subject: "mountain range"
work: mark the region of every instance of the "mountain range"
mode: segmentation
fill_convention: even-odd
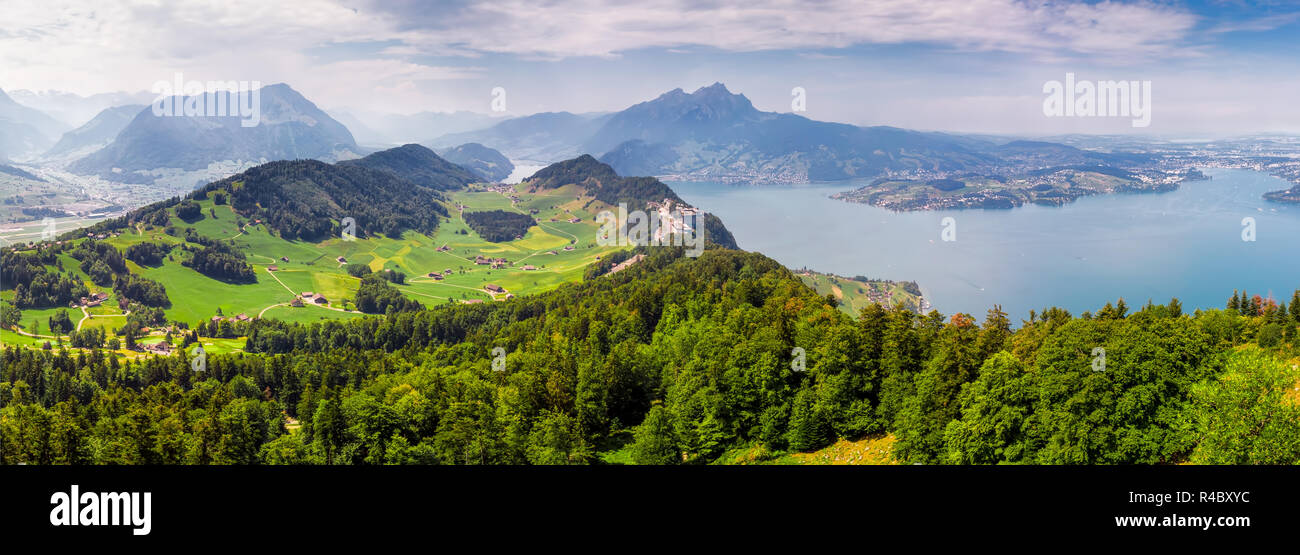
[[[1063,144],[922,132],[884,126],[865,127],[812,120],[796,114],[759,111],[748,98],[718,83],[688,93],[679,88],[613,113],[548,112],[501,120],[485,114],[425,112],[408,116],[373,116],[365,122],[349,115],[342,117],[371,139],[440,136],[420,142],[442,153],[438,161],[463,166],[476,179],[499,182],[511,174],[515,160],[544,164],[590,154],[621,175],[646,175],[725,181],[791,183],[865,178],[910,171],[995,174],[1014,166],[1017,171],[1048,167],[1125,165],[1145,162],[1145,156],[1084,150]],[[265,161],[308,158],[331,162],[359,157],[371,149],[359,146],[350,129],[285,84],[262,87],[260,123],[243,128],[240,117],[166,117],[135,104],[105,109],[87,123],[53,143],[63,124],[0,94],[0,155],[27,160],[45,151],[44,160],[65,163],[73,173],[96,175],[118,182],[149,183],[166,170],[207,173],[212,180]],[[434,189],[463,186],[463,174],[454,181],[429,184]],[[409,155],[438,155],[408,149]]]
[[[1109,164],[1141,161],[1125,155],[1092,152],[1053,143],[997,140],[879,126],[866,127],[812,120],[796,114],[760,111],[743,95],[731,92],[720,82],[688,93],[678,88],[612,114],[545,113],[511,119],[483,130],[447,135],[434,141],[434,145],[476,142],[502,151],[509,158],[551,161],[591,153],[623,175],[668,175],[705,179],[784,182],[828,181],[872,177],[892,172],[923,170],[936,172],[985,171],[1016,164],[1047,166]]]
[[[43,159],[70,157],[80,158],[107,146],[143,111],[147,110],[148,106],[142,105],[126,105],[106,108],[89,121],[76,129],[64,133],[57,143],[42,155]]]
[[[0,89],[0,159],[24,159],[37,155],[53,145],[55,141],[69,126],[36,109],[20,104],[7,95],[4,91]]]

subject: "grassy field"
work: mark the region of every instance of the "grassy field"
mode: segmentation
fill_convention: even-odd
[[[881,435],[852,440],[841,439],[835,443],[820,450],[809,452],[774,452],[761,445],[756,445],[728,451],[712,464],[750,465],[754,464],[771,465],[889,465],[898,464],[892,454],[895,438],[891,435]]]
[[[594,212],[606,208],[580,196],[575,186],[533,193],[521,184],[510,195],[481,189],[449,193],[449,215],[431,236],[409,231],[398,237],[366,237],[362,229],[355,239],[334,238],[317,242],[285,240],[262,225],[237,215],[229,205],[218,205],[210,199],[200,199],[201,218],[186,222],[172,214],[168,224],[176,228],[173,236],[157,226],[138,226],[104,240],[121,250],[144,241],[178,246],[158,266],[141,266],[128,261],[130,271],[164,284],[172,304],[165,311],[169,320],[195,324],[219,313],[228,317],[240,314],[298,322],[353,318],[363,315],[349,309],[361,280],[348,274],[347,265],[365,265],[375,272],[398,271],[408,276],[405,284],[395,286],[407,296],[429,306],[468,301],[505,301],[509,295],[536,294],[582,278],[586,266],[619,249],[595,245],[598,226],[593,220]],[[256,283],[229,283],[211,278],[181,264],[188,256],[180,249],[187,227],[210,238],[235,241],[255,270]],[[460,211],[507,210],[531,215],[539,221],[520,239],[502,243],[487,242],[465,224]],[[127,321],[110,289],[97,287],[78,269],[79,261],[61,254],[61,263],[95,292],[111,294],[102,306],[88,309],[90,319],[79,309],[68,309],[73,322],[84,327],[100,327],[111,333]],[[38,319],[41,333],[47,333],[47,319],[60,309],[23,310],[23,329]],[[296,295],[309,291],[329,299],[328,307],[313,305],[295,308],[288,305]],[[474,263],[476,256],[508,259],[510,264],[498,269]],[[44,343],[6,330],[4,339],[27,344]],[[503,287],[507,293],[489,294],[484,288],[490,283]],[[242,342],[213,347],[218,350],[240,348]],[[440,281],[427,276],[432,271],[446,276]],[[1,298],[12,298],[12,290],[0,293]],[[162,340],[158,335],[141,341]]]
[[[862,309],[874,302],[889,307],[901,302],[909,310],[920,311],[920,296],[907,292],[903,282],[876,280],[865,281],[836,275],[813,272],[797,272],[802,281],[821,295],[832,295],[840,302],[839,307],[844,312],[856,317]]]

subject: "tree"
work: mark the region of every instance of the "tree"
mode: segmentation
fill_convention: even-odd
[[[344,443],[344,436],[347,426],[338,394],[332,391],[326,399],[320,401],[312,419],[312,426],[314,439],[325,452],[326,464],[333,465],[335,456]]]
[[[1198,464],[1293,464],[1300,459],[1300,406],[1285,396],[1300,377],[1289,365],[1260,350],[1247,350],[1231,355],[1221,376],[1216,380],[1203,382],[1194,387],[1188,415],[1196,445],[1190,460]]]
[[[545,410],[529,435],[527,450],[527,459],[531,464],[544,465],[557,465],[582,464],[588,461],[590,455],[578,431],[577,423],[565,413]]]
[[[669,414],[660,403],[655,403],[651,408],[642,424],[637,427],[634,433],[635,440],[632,449],[632,456],[634,463],[642,465],[673,465],[682,463],[681,451],[677,441]]]

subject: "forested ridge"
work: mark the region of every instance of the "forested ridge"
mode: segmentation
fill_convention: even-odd
[[[712,248],[693,260],[677,249],[656,248],[645,260],[621,272],[502,303],[458,305],[307,325],[257,319],[246,326],[248,354],[208,355],[202,372],[195,371],[189,352],[131,362],[101,352],[5,348],[0,386],[0,463],[209,464],[578,464],[599,462],[600,454],[617,448],[646,464],[702,464],[726,459],[728,451],[756,446],[772,451],[817,449],[840,439],[892,434],[900,463],[1047,464],[1285,463],[1300,462],[1300,417],[1292,359],[1297,315],[1283,304],[1235,293],[1228,308],[1184,314],[1177,300],[1132,311],[1121,301],[1076,317],[1055,307],[1034,313],[1017,327],[996,307],[980,323],[971,315],[922,314],[873,304],[851,319],[777,263],[758,254]]]

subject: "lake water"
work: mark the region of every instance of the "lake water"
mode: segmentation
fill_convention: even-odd
[[[829,199],[828,195],[860,186],[850,183],[755,187],[692,182],[669,183],[686,201],[720,217],[743,249],[764,253],[789,267],[877,279],[913,280],[919,283],[928,301],[943,314],[968,313],[982,320],[988,308],[999,303],[1017,324],[1029,311],[1057,305],[1079,315],[1122,297],[1134,311],[1150,298],[1160,305],[1176,295],[1185,309],[1223,307],[1235,288],[1289,302],[1292,292],[1300,286],[1300,206],[1264,202],[1261,193],[1290,187],[1286,181],[1249,170],[1203,169],[1213,180],[1183,183],[1178,191],[1161,194],[1128,194],[1087,197],[1062,207],[1026,206],[1008,210],[960,210],[896,213],[877,207]],[[1256,241],[1243,241],[1243,219],[1255,218]],[[955,241],[945,242],[941,235],[946,216],[955,220]]]

